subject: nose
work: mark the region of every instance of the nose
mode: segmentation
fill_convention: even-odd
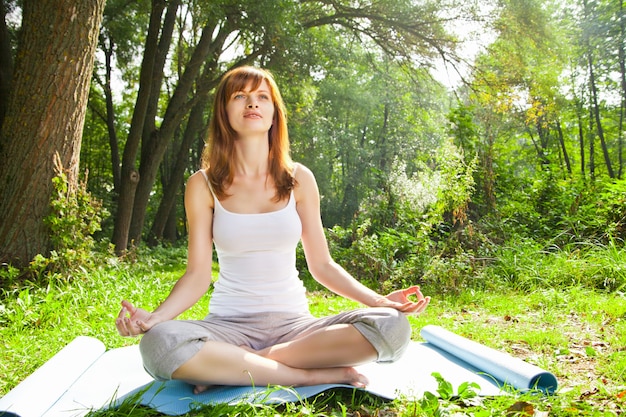
[[[258,106],[258,105],[255,98],[253,97],[251,97],[248,99],[247,108],[257,108]]]

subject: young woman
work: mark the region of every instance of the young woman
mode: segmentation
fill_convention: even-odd
[[[329,252],[320,217],[319,193],[314,176],[306,167],[291,161],[284,104],[272,75],[266,70],[242,66],[227,73],[217,89],[202,169],[189,178],[185,194],[185,206],[189,224],[188,262],[186,271],[159,307],[151,313],[124,300],[115,325],[122,336],[145,334],[139,344],[145,369],[158,380],[178,379],[194,384],[196,393],[204,391],[208,385],[277,385],[296,386],[326,383],[347,383],[361,388],[369,383],[353,366],[372,361],[393,361],[400,357],[410,340],[411,328],[405,315],[422,313],[430,301],[415,286],[383,296],[364,286],[333,261]],[[322,318],[315,318],[309,312],[305,291],[296,269],[296,246],[301,239],[309,270],[314,278],[331,291],[369,307]],[[213,244],[217,252],[220,270],[210,302],[209,315],[203,320],[173,320],[195,304],[211,285],[212,253]]]

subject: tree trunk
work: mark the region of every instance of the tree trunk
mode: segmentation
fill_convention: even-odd
[[[589,83],[590,105],[589,109],[590,113],[590,135],[594,130],[592,127],[595,120],[596,128],[596,132],[599,138],[608,174],[611,179],[615,177],[608,152],[601,120],[596,79],[595,74],[594,52],[595,48],[591,45],[590,34],[584,38],[585,55],[589,78]],[[590,139],[590,166],[592,180],[595,175],[594,146],[593,135]],[[590,14],[587,0],[583,0],[584,15],[586,21],[592,21]]]
[[[589,130],[588,134],[589,140],[589,167],[590,177],[593,182],[595,179],[595,145],[594,122],[593,111],[591,105],[589,107]]]
[[[195,83],[198,79],[203,65],[212,52],[216,50],[220,51],[224,41],[220,38],[217,47],[213,39],[214,25],[209,25],[204,28],[201,38],[196,47],[183,75],[179,81],[166,110],[160,129],[152,131],[148,140],[144,140],[142,148],[140,169],[141,177],[134,203],[132,220],[129,233],[132,239],[139,242],[142,234],[149,198],[158,173],[158,168],[176,130],[194,102],[198,100],[197,96],[189,100],[189,96]],[[208,93],[196,91],[196,95]]]
[[[11,51],[11,45],[9,33],[5,20],[6,10],[3,0],[0,0],[0,131],[2,128],[3,120],[7,110],[9,94],[11,90],[11,82],[13,75],[13,59]]]
[[[163,241],[169,242],[173,244],[178,240],[179,234],[177,228],[178,221],[176,205],[173,205],[167,218],[167,222],[164,230],[163,237]]]
[[[557,120],[556,123],[557,130],[559,142],[566,166],[566,168],[568,175],[572,175],[571,163],[569,157],[565,144],[565,140],[560,120]]]
[[[185,170],[189,164],[189,152],[194,142],[203,131],[205,126],[204,119],[204,110],[208,104],[208,95],[207,95],[196,104],[190,114],[181,145],[173,168],[170,176],[164,189],[163,196],[153,223],[149,237],[149,243],[153,245],[164,237],[164,233],[167,225],[168,214],[175,210],[175,205],[180,186],[183,182]]]
[[[576,111],[578,132],[580,163],[581,174],[584,181],[586,178],[586,171],[585,148],[585,143],[584,126],[582,112],[583,110],[579,100],[576,100]]]
[[[56,175],[53,160],[57,154],[71,184],[77,184],[81,139],[86,110],[94,57],[105,0],[24,0],[21,36],[10,98],[0,137],[0,194],[2,198],[0,202],[0,259],[24,267],[38,254],[47,254],[49,247],[49,232],[42,221],[49,212],[49,202],[52,191],[52,178]]]
[[[118,254],[122,253],[128,248],[129,240],[129,232],[136,190],[139,182],[139,173],[136,168],[136,161],[149,102],[152,85],[152,79],[158,46],[162,14],[166,4],[165,0],[153,0],[152,4],[150,20],[139,80],[139,89],[130,128],[123,155],[122,160],[120,193],[115,221],[112,241]]]
[[[111,165],[113,177],[114,189],[114,193],[119,196],[121,184],[121,167],[119,151],[119,143],[115,123],[115,114],[111,84],[112,78],[112,58],[114,49],[112,40],[109,40],[109,46],[102,43],[101,47],[105,56],[105,80],[102,86],[105,95],[106,109],[106,115],[104,118],[108,132],[109,144],[111,151]]]
[[[620,27],[620,41],[618,44],[618,50],[620,73],[621,99],[618,132],[618,171],[617,178],[622,179],[624,164],[624,136],[623,132],[624,122],[624,118],[626,110],[626,53],[624,45],[626,41],[626,18],[623,1],[620,1],[619,15]]]
[[[600,140],[601,147],[606,166],[607,166],[607,171],[610,178],[615,178],[615,176],[608,151],[601,119],[597,88],[597,84],[595,78],[595,73],[593,65],[593,56],[590,49],[588,52],[588,60],[590,81],[590,85],[592,96],[592,112],[595,119],[597,134]]]
[[[484,180],[483,189],[485,197],[485,205],[488,213],[496,213],[496,176],[494,170],[494,146],[496,133],[493,132],[493,127],[490,122],[486,127],[485,136],[486,142],[483,149],[480,152],[480,157],[483,170]]]
[[[180,0],[174,0],[169,2],[163,21],[162,27],[153,69],[151,85],[151,92],[144,122],[142,138],[142,147],[150,141],[150,136],[156,129],[156,119],[158,114],[159,104],[161,97],[161,88],[163,84],[164,74],[164,68],[166,64],[169,50],[172,42],[175,25],[177,18],[177,12],[180,5]]]

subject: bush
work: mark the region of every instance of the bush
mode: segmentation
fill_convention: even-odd
[[[623,242],[626,238],[626,180],[605,180],[583,189],[572,203],[567,217],[563,225],[569,235],[578,241],[585,240],[595,240],[605,243],[615,239]]]
[[[430,164],[420,163],[417,171],[409,172],[405,164],[395,163],[384,187],[388,194],[379,192],[373,193],[362,203],[359,211],[348,227],[335,226],[328,231],[329,246],[334,259],[360,281],[380,292],[386,292],[417,283],[425,283],[423,276],[433,257],[439,257],[432,251],[437,250],[438,242],[432,238],[436,234],[438,239],[446,239],[454,224],[460,224],[466,220],[465,213],[470,195],[473,190],[472,164],[466,164],[461,153],[450,143],[446,141]]]
[[[50,204],[50,213],[44,220],[50,231],[52,250],[48,256],[38,255],[31,263],[31,268],[34,272],[69,270],[92,264],[94,257],[94,251],[95,241],[92,236],[95,232],[99,231],[101,222],[109,214],[103,206],[101,201],[93,198],[87,189],[87,177],[75,185],[69,183],[67,174],[57,163],[57,176],[53,178],[54,192]]]

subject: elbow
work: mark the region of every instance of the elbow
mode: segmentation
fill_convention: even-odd
[[[333,276],[333,272],[337,270],[338,265],[333,261],[331,260],[327,262],[317,263],[308,266],[309,271],[315,280],[320,283],[324,285],[328,281],[329,277]]]

